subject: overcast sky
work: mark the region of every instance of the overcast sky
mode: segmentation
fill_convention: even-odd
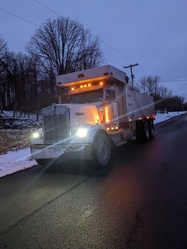
[[[187,0],[103,0],[8,0],[0,0],[0,34],[7,43],[10,51],[20,52],[25,52],[25,47],[36,30],[43,23],[49,18],[54,19],[60,15],[66,18],[68,17],[84,25],[84,27],[89,29],[92,34],[99,37],[101,41],[101,48],[107,63],[127,72],[130,77],[130,70],[123,67],[132,64],[138,63],[140,65],[133,68],[133,72],[135,75],[135,81],[138,82],[141,77],[145,75],[160,76],[161,79],[160,84],[173,91],[173,95],[183,96],[187,102]]]

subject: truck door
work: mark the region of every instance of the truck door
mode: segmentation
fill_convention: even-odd
[[[113,125],[114,125],[118,126],[119,124],[119,120],[118,117],[119,119],[118,115],[119,117],[118,113],[119,115],[118,110],[118,104],[116,100],[116,95],[115,90],[111,89],[106,89],[105,94],[105,101],[109,103],[112,113]]]

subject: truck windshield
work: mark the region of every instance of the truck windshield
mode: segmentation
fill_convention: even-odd
[[[70,96],[70,102],[73,103],[89,103],[101,101],[103,100],[103,89],[98,89],[98,90],[83,92],[71,95]]]

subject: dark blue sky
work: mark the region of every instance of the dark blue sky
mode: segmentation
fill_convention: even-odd
[[[115,66],[123,71],[125,66],[139,62],[139,66],[134,67],[135,81],[138,81],[143,75],[157,75],[161,77],[160,85],[163,85],[173,92],[173,95],[183,96],[187,102],[187,0],[114,0],[52,0],[0,0],[0,34],[8,44],[9,49],[16,52],[25,51],[25,47],[37,28],[48,18],[54,19],[60,15],[77,21],[84,25],[84,27],[89,29],[94,36],[99,36],[106,63]],[[129,69],[124,70],[129,74]],[[11,13],[4,12],[3,9]],[[29,22],[22,20],[27,19]],[[21,19],[13,15],[21,17]]]

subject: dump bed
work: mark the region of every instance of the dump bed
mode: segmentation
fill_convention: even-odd
[[[124,103],[126,107],[126,111],[128,119],[137,120],[141,118],[142,119],[146,117],[147,118],[152,118],[155,114],[154,107],[154,103],[153,96],[152,96],[145,94],[140,93],[130,89],[127,86],[124,93],[125,94],[124,99],[125,103]]]

